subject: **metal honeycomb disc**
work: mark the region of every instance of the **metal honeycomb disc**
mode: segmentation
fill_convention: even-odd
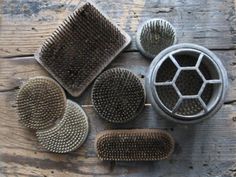
[[[70,152],[76,149],[82,145],[86,138],[87,137],[89,128],[88,123],[88,119],[85,113],[81,107],[77,104],[69,100],[67,100],[67,104],[65,113],[62,119],[53,127],[46,130],[41,130],[36,132],[37,137],[39,142],[43,147],[49,151],[57,153],[65,153]]]
[[[131,72],[125,69],[119,68],[114,68],[106,71],[99,76],[95,82],[92,91],[92,102],[95,109],[102,118],[110,122],[115,123],[124,123],[133,119],[139,114],[142,109],[144,105],[145,99],[145,95],[144,88],[139,78]]]
[[[64,113],[66,105],[66,97],[62,88],[53,80],[47,77],[40,76],[36,77],[30,79],[22,86],[17,95],[16,104],[19,117],[19,121],[25,126],[37,130],[46,128],[54,124],[55,120],[62,117]]]
[[[120,161],[145,161],[162,160],[167,158],[171,155],[174,150],[174,144],[175,146],[174,140],[170,134],[164,131],[156,129],[135,129],[131,130],[110,130],[104,131],[98,134],[96,138],[96,148],[99,159],[103,160]]]
[[[170,47],[161,52],[153,61],[150,66],[146,83],[146,87],[153,106],[158,113],[174,121],[182,123],[194,123],[213,116],[219,109],[223,103],[228,85],[228,80],[226,70],[218,57],[213,53],[204,47],[193,44],[179,44]]]
[[[174,27],[167,21],[163,19],[154,18],[146,21],[140,25],[137,32],[136,39],[137,46],[141,53],[148,58],[152,59],[156,57],[156,55],[166,48],[176,43],[177,39],[176,38],[176,32]]]
[[[45,42],[41,48],[36,52],[35,57],[38,62],[73,96],[80,96],[87,87],[118,54],[130,43],[131,39],[129,35],[118,27],[118,26],[110,21],[96,6],[96,5],[90,2],[85,2],[69,16]]]

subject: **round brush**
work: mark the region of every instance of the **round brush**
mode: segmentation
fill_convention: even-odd
[[[136,39],[137,46],[141,53],[148,58],[153,59],[154,59],[156,55],[164,49],[176,43],[176,33],[175,29],[168,21],[161,19],[156,18],[144,22],[138,29]]]
[[[37,130],[44,129],[54,124],[55,120],[62,117],[64,113],[66,105],[66,97],[62,88],[53,80],[47,77],[39,76],[41,77],[35,77],[30,79],[22,86],[17,95],[16,103],[19,117],[19,121],[25,126]]]
[[[95,82],[92,91],[92,102],[95,109],[102,118],[110,122],[115,123],[124,123],[129,121],[135,118],[139,114],[142,109],[144,105],[145,99],[145,95],[144,88],[139,78],[131,72],[125,69],[119,68],[115,68],[108,70],[103,73],[99,77]]]
[[[82,145],[86,138],[88,134],[89,127],[88,123],[88,119],[85,113],[81,107],[77,104],[69,100],[68,99],[65,113],[62,119],[53,127],[46,130],[41,130],[36,132],[37,137],[39,142],[43,147],[49,151],[57,153],[65,153],[70,152],[76,149]]]

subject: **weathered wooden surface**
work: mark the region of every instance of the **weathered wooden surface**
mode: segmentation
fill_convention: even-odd
[[[60,0],[56,1],[48,0],[0,0],[1,7],[0,32],[0,77],[0,176],[29,176],[33,177],[40,176],[70,177],[85,176],[94,176],[167,177],[232,177],[236,176],[236,49],[236,19],[235,12],[236,0],[204,0],[200,1],[188,0],[170,0],[166,1],[156,0],[119,0],[95,1],[107,14],[133,37],[139,23],[151,17],[162,17],[169,20],[177,29],[179,42],[192,42],[203,45],[211,49],[222,59],[229,75],[230,86],[227,98],[223,107],[213,118],[194,126],[186,126],[174,124],[156,115],[151,106],[147,104],[143,112],[137,120],[128,124],[115,127],[99,119],[90,103],[90,88],[79,98],[72,99],[78,101],[84,108],[89,117],[90,123],[90,132],[86,143],[79,149],[72,153],[61,155],[46,152],[38,145],[33,132],[26,129],[18,123],[15,108],[15,96],[21,84],[29,78],[34,76],[47,74],[32,56],[27,57],[22,55],[32,55],[35,50],[42,42],[78,4],[78,0]],[[176,140],[176,148],[173,156],[168,160],[157,162],[120,163],[101,162],[97,159],[94,144],[96,133],[102,130],[112,128],[163,128],[170,132]],[[143,79],[150,61],[142,57],[137,51],[134,43],[108,67],[125,67],[137,74]]]

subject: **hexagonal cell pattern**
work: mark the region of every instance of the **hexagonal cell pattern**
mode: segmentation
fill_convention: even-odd
[[[219,79],[219,72],[218,74],[217,70],[212,62],[204,56],[200,64],[199,69],[201,73],[202,73],[206,80]]]
[[[177,114],[187,116],[195,115],[201,112],[202,110],[203,112],[203,107],[199,100],[197,99],[184,99],[181,103],[179,107],[176,112]]]
[[[179,53],[173,55],[173,56],[180,66],[183,67],[195,66],[198,60],[199,54],[197,53],[186,54],[185,52],[181,52]]]
[[[160,99],[165,106],[170,110],[174,110],[173,109],[177,102],[179,98],[179,97],[172,85],[168,85],[164,86],[157,86],[156,89]]]
[[[206,105],[209,105],[211,101],[213,96],[218,94],[220,90],[220,84],[213,84],[207,83],[201,95],[200,95],[202,100],[204,101]]]
[[[176,81],[176,85],[179,90],[180,91],[182,95],[197,95],[203,83],[203,81],[202,79],[197,72],[198,71],[192,70],[182,70],[179,75]]]
[[[165,82],[172,81],[173,77],[174,77],[176,72],[177,72],[177,68],[176,67],[174,63],[173,65],[173,63],[169,58],[165,60],[162,65],[159,69],[156,76],[156,82]]]

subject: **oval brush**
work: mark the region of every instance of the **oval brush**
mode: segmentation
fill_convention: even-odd
[[[164,131],[156,129],[134,129],[132,130],[107,130],[102,132],[97,135],[96,140],[95,147],[96,145],[97,154],[100,160],[121,161],[145,161],[162,160],[167,158],[171,155],[174,150],[174,141],[171,135]]]

